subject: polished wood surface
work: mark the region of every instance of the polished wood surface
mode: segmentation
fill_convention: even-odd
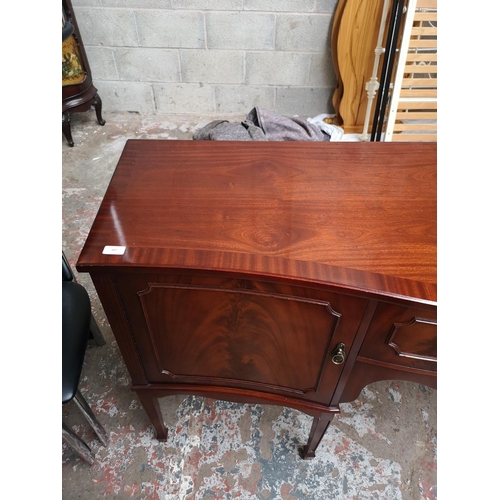
[[[332,403],[347,402],[356,399],[367,383],[383,380],[405,380],[419,383],[437,389],[437,307],[408,307],[392,303],[379,302],[364,336],[358,336],[351,350],[358,353],[350,358],[350,366],[345,369],[339,384],[342,388],[337,393]]]
[[[343,368],[331,362],[329,354],[340,341],[350,348],[367,303],[364,299],[334,293],[278,284],[246,280],[174,274],[170,275],[143,272],[114,274],[114,282],[135,338],[136,346],[144,365],[147,380],[153,383],[206,384],[259,389],[266,392],[329,406],[333,389]]]
[[[114,175],[78,264],[80,270],[89,271],[97,267],[130,266],[220,270],[317,282],[395,297],[410,297],[426,303],[436,302],[436,145],[422,144],[356,143],[260,143],[128,140],[120,160],[120,168]],[[105,245],[122,245],[127,247],[124,256],[102,255]]]
[[[366,358],[375,359],[389,363],[396,363],[400,366],[434,371],[437,360],[437,311],[426,311],[389,304],[380,304],[375,313],[369,328],[362,348],[359,355]]]
[[[271,143],[129,140],[126,145],[76,266],[79,271],[89,271],[132,379],[132,384],[161,441],[168,437],[157,398],[177,394],[191,394],[246,403],[276,404],[295,408],[314,417],[307,444],[300,450],[303,458],[312,458],[340,403],[354,397],[370,382],[392,378],[417,381],[435,387],[436,357],[436,146],[431,143]],[[125,246],[124,255],[103,255],[104,246]]]

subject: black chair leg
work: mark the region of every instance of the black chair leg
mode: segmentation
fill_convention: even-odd
[[[86,401],[83,397],[78,389],[73,399],[79,409],[80,409],[84,416],[91,426],[102,444],[106,447],[108,444],[108,437],[105,430],[97,419],[95,415]]]
[[[86,443],[70,428],[63,422],[62,425],[62,438],[67,444],[78,456],[91,465],[93,464],[95,458],[94,454],[90,449]]]
[[[90,332],[91,338],[95,341],[98,346],[102,346],[106,344],[106,342],[98,325],[95,319],[93,313],[91,316],[90,328]]]
[[[70,113],[67,112],[62,114],[62,131],[65,136],[66,139],[69,146],[72,147],[74,146],[74,142],[72,137],[71,128],[71,118]]]

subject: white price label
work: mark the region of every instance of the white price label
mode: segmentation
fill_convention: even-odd
[[[105,246],[102,252],[103,254],[110,255],[121,255],[125,254],[126,246]]]

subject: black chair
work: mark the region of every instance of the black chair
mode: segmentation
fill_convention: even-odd
[[[78,389],[82,367],[89,338],[93,339],[99,345],[104,345],[105,341],[91,311],[90,299],[85,288],[76,281],[63,252],[62,259],[62,405],[66,404],[73,400],[91,426],[100,441],[106,447],[108,443],[107,434]],[[68,426],[62,421],[62,436],[64,441],[84,460],[90,464],[94,463],[94,454],[87,444]]]

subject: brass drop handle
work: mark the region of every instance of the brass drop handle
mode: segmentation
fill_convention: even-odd
[[[337,365],[340,365],[344,363],[346,356],[345,350],[345,346],[343,343],[339,343],[335,349],[332,354],[332,362]]]

